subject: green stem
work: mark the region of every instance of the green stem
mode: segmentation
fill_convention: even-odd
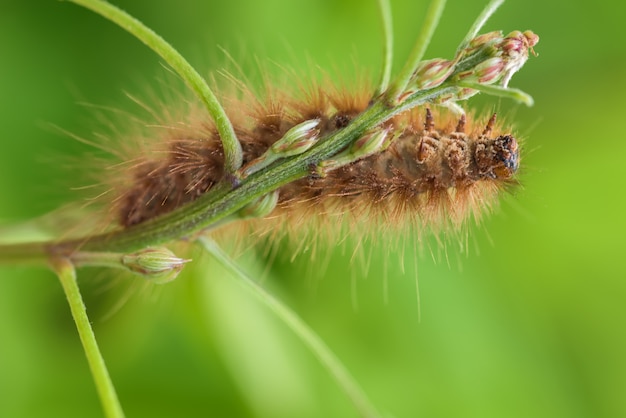
[[[250,202],[288,183],[309,175],[312,166],[330,158],[374,127],[409,108],[425,103],[436,97],[455,91],[456,86],[444,83],[440,86],[426,91],[417,92],[399,106],[389,107],[382,100],[373,104],[346,127],[321,140],[319,144],[302,154],[282,160],[275,165],[251,175],[237,188],[217,187],[190,203],[164,215],[130,227],[99,235],[73,240],[35,245],[23,244],[0,246],[0,263],[6,254],[19,253],[21,258],[26,258],[29,254],[34,257],[43,257],[42,253],[55,256],[69,256],[76,251],[111,252],[127,253],[148,247],[154,246],[189,237],[223,220]]]
[[[149,47],[170,65],[193,90],[204,104],[215,123],[223,146],[225,157],[224,168],[227,173],[234,173],[242,165],[242,150],[231,123],[225,111],[206,82],[181,54],[176,51],[168,42],[138,20],[117,7],[102,0],[68,0],[91,10],[120,26]]]
[[[126,229],[77,241],[55,244],[55,249],[63,253],[80,245],[82,250],[95,251],[129,252],[149,246],[159,245],[174,240],[188,237],[208,227],[238,210],[250,202],[286,184],[309,175],[312,166],[316,166],[319,162],[329,159],[369,130],[408,108],[403,106],[390,108],[382,102],[377,102],[352,121],[347,127],[332,134],[323,140],[316,146],[302,154],[281,161],[274,166],[251,175],[238,187],[232,190],[221,188],[200,197],[195,201],[183,207],[162,216]],[[434,97],[453,91],[454,87],[443,85],[437,88],[415,94],[412,98],[412,106],[425,103]]]
[[[406,63],[389,89],[386,94],[387,100],[392,103],[395,103],[399,96],[403,94],[412,76],[423,57],[427,47],[438,24],[445,5],[446,0],[432,0],[428,10],[420,33]]]
[[[533,97],[519,89],[506,87],[498,85],[488,85],[477,83],[458,82],[459,86],[476,90],[495,96],[514,100],[522,103],[528,106],[532,106],[534,103]]]
[[[41,262],[50,257],[70,257],[77,251],[127,253],[176,240],[190,238],[197,233],[225,221],[246,204],[286,184],[311,174],[311,167],[315,167],[321,162],[329,159],[377,125],[406,110],[433,100],[439,96],[456,92],[460,84],[450,81],[431,89],[414,93],[399,104],[393,102],[404,89],[422,56],[443,10],[445,0],[433,0],[429,9],[422,32],[417,41],[407,65],[385,95],[375,102],[351,122],[347,127],[319,140],[317,145],[299,155],[283,159],[264,169],[254,173],[235,186],[225,183],[218,184],[209,192],[188,204],[164,215],[130,227],[99,235],[58,242],[0,245],[0,264],[10,262]],[[174,65],[189,66],[173,49],[154,33],[128,15],[100,0],[70,0],[84,5],[95,10],[126,28],[154,49],[162,52],[164,57],[170,57]],[[500,89],[492,87],[480,87],[482,91],[513,98],[529,103],[529,96],[513,89]],[[473,36],[502,1],[493,0],[485,9],[467,36]],[[473,59],[465,59],[458,64],[459,71],[465,66],[473,63]],[[199,83],[205,85],[204,81],[198,76]]]
[[[379,86],[376,95],[380,95],[387,90],[390,80],[393,61],[393,28],[390,1],[388,0],[378,0],[379,7],[381,15],[381,19],[384,43],[383,46],[383,66]]]
[[[53,259],[51,263],[60,280],[69,304],[91,371],[105,414],[109,418],[123,418],[124,414],[120,404],[115,390],[97,343],[77,284],[74,266],[65,258]]]
[[[476,19],[457,50],[457,53],[462,50],[467,46],[471,39],[475,37],[484,25],[489,18],[493,15],[499,6],[503,4],[505,0],[491,0]]]
[[[294,312],[260,286],[233,262],[227,254],[211,239],[205,236],[198,240],[203,247],[223,266],[239,278],[238,283],[249,291],[291,329],[319,360],[354,404],[359,413],[363,417],[375,418],[381,416],[364,392],[337,357],[316,333]]]
[[[0,265],[5,264],[20,264],[47,265],[49,258],[49,253],[47,248],[50,243],[43,243],[36,242],[32,243],[6,244],[0,244]]]

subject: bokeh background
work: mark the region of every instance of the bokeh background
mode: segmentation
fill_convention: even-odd
[[[626,6],[621,2],[508,0],[484,30],[532,29],[542,37],[534,57],[511,83],[533,95],[537,104],[532,109],[482,96],[470,102],[470,107],[493,109],[512,118],[526,141],[522,187],[501,202],[499,210],[470,232],[469,249],[461,251],[452,239],[444,252],[439,249],[387,254],[385,241],[375,247],[366,274],[349,262],[353,242],[331,252],[329,268],[321,269],[304,253],[292,261],[278,258],[264,274],[264,285],[301,315],[343,361],[379,408],[394,417],[626,417],[626,268],[624,264],[626,221],[626,140],[625,136],[626,46],[623,24]],[[128,417],[356,417],[353,407],[303,344],[246,292],[232,283],[216,265],[196,254],[197,261],[175,282],[157,290],[127,291],[139,286],[119,279],[111,287],[104,272],[80,271],[81,283],[98,338]],[[66,162],[89,152],[90,148],[49,128],[53,124],[89,138],[94,113],[77,103],[83,101],[140,113],[123,92],[140,94],[159,82],[164,72],[154,54],[126,33],[100,17],[66,2],[0,0],[0,221],[16,223],[47,212],[76,198],[71,186],[83,179]],[[317,66],[349,77],[356,66],[376,75],[380,64],[381,37],[375,0],[255,0],[162,2],[118,0],[119,4],[165,37],[205,73],[230,65],[219,47],[227,49],[253,81],[258,79],[257,59],[306,72]],[[0,417],[97,417],[103,415],[61,287],[51,273],[37,267],[0,267]],[[427,56],[450,57],[485,1],[450,0]],[[393,0],[397,66],[407,54],[421,23],[426,1]],[[262,253],[250,250],[237,261],[258,278],[269,263]],[[420,289],[419,307],[415,287],[416,273]]]

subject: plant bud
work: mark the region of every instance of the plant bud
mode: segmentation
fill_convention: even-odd
[[[495,57],[486,60],[480,63],[470,70],[457,74],[457,78],[462,81],[483,84],[491,84],[499,80],[504,73],[505,65],[505,61],[499,57]]]
[[[389,137],[389,128],[367,134],[357,140],[346,150],[338,154],[332,159],[320,162],[315,170],[317,174],[323,177],[329,172],[338,168],[344,166],[361,159],[383,151],[390,145],[394,137]]]
[[[463,60],[460,65],[462,67],[463,63],[472,63],[470,68],[465,69],[455,75],[456,79],[466,82],[482,84],[491,84],[501,81],[502,87],[507,87],[512,75],[522,67],[528,58],[529,50],[533,52],[532,48],[539,42],[539,37],[531,31],[514,31],[503,37],[501,32],[492,32],[478,36],[471,40],[466,48],[459,53]],[[477,64],[473,64],[473,60],[479,57],[486,57]]]
[[[529,56],[529,49],[535,55],[533,48],[539,41],[539,37],[531,31],[519,32],[521,31],[513,31],[505,37],[501,43],[497,46],[506,65],[503,70],[502,85],[506,88],[513,74],[523,67]]]
[[[503,35],[501,31],[495,31],[482,34],[477,36],[470,40],[467,48],[465,53],[470,54],[481,48],[492,45],[497,43],[503,39]]]
[[[132,272],[142,276],[155,283],[160,284],[170,282],[176,278],[184,266],[189,260],[179,258],[169,250],[165,248],[150,248],[131,254],[126,254],[122,256],[122,264]]]
[[[388,137],[389,130],[387,129],[382,130],[371,133],[364,136],[355,141],[350,148],[351,154],[358,159],[383,151],[390,145],[391,141]]]
[[[273,144],[264,154],[250,162],[245,166],[239,170],[239,176],[243,179],[250,175],[263,169],[279,159],[303,153],[313,146],[319,137],[320,131],[318,128],[321,119],[312,119],[301,123],[293,127],[286,132],[283,137]]]
[[[275,208],[278,201],[279,194],[278,189],[255,200],[242,208],[238,211],[238,215],[243,219],[264,217],[270,214]]]
[[[301,123],[293,127],[285,133],[285,135],[271,146],[271,151],[281,157],[285,157],[300,154],[308,149],[317,141],[320,132],[317,128],[320,122],[320,119],[313,119]]]
[[[412,83],[414,85],[420,90],[428,89],[436,87],[443,83],[453,72],[456,62],[439,58],[421,62],[413,76]]]

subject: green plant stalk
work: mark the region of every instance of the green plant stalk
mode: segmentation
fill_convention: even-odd
[[[226,221],[238,210],[252,201],[288,183],[309,175],[320,162],[328,160],[368,131],[392,117],[408,109],[428,102],[442,95],[456,92],[463,84],[452,79],[434,88],[417,92],[404,98],[400,104],[389,101],[390,96],[387,92],[382,96],[345,128],[319,140],[318,144],[302,154],[282,159],[242,180],[231,178],[232,183],[224,182],[217,185],[210,191],[193,202],[164,215],[125,229],[120,229],[107,233],[67,241],[0,245],[0,263],[39,263],[53,257],[69,257],[80,251],[126,253],[177,240],[193,238],[195,234]],[[421,35],[417,42],[409,62],[420,59],[441,13],[445,0],[433,0]],[[82,4],[103,7],[103,14],[112,19],[118,18],[129,24],[137,24],[140,30],[152,32],[124,13],[100,0],[71,0]],[[518,90],[481,86],[480,90],[503,97],[509,97],[529,103],[531,98]],[[468,36],[474,35],[502,1],[494,0],[488,5],[472,27]],[[455,73],[477,64],[482,57],[473,57],[459,61]],[[388,91],[392,91],[402,84],[402,75],[394,83]],[[413,65],[407,65],[412,68],[405,75],[412,76]],[[112,10],[113,17],[106,15]],[[154,42],[159,43],[160,38],[155,38]],[[135,29],[128,30],[135,34]]]
[[[330,135],[314,147],[302,154],[279,161],[273,165],[250,176],[236,188],[218,186],[195,201],[162,216],[131,227],[89,237],[58,242],[17,244],[0,246],[0,263],[10,263],[31,258],[44,261],[48,256],[69,257],[76,251],[111,252],[125,253],[190,237],[224,219],[250,202],[288,183],[309,175],[312,166],[330,158],[371,129],[392,117],[412,107],[426,103],[436,97],[455,91],[457,87],[453,84],[445,83],[440,86],[426,91],[417,92],[405,100],[400,106],[390,107],[382,100],[373,104],[345,128]]]
[[[203,103],[214,121],[222,142],[225,156],[224,168],[226,172],[232,174],[241,167],[243,156],[241,147],[228,116],[216,97],[206,82],[181,54],[174,49],[168,42],[138,20],[117,7],[102,0],[67,0],[91,10],[120,26],[149,47],[170,65],[191,88]]]
[[[403,94],[412,76],[423,57],[427,47],[438,24],[445,5],[446,0],[433,0],[430,5],[420,33],[408,58],[405,65],[395,79],[386,94],[387,100],[391,103],[395,103],[399,96]]]
[[[52,268],[58,275],[70,307],[71,312],[79,334],[94,380],[106,417],[111,418],[120,418],[124,417],[124,413],[119,402],[115,389],[110,377],[103,358],[100,351],[84,305],[76,279],[76,275],[74,267],[66,258],[58,258],[51,261]]]
[[[488,85],[477,83],[458,82],[458,86],[465,88],[470,88],[476,90],[495,96],[514,100],[529,106],[533,106],[534,102],[533,97],[519,89],[507,87],[503,87],[499,85]]]
[[[361,416],[369,418],[382,417],[355,380],[341,362],[323,341],[297,314],[259,285],[234,263],[226,253],[210,238],[203,236],[198,239],[199,243],[225,268],[239,278],[236,282],[250,292],[292,330],[300,340],[304,343],[327,370],[350,399]]]
[[[383,45],[383,64],[379,86],[376,92],[376,95],[380,95],[387,90],[390,81],[393,62],[393,29],[391,8],[389,0],[378,0],[381,17],[384,44]]]
[[[505,0],[491,0],[483,10],[474,22],[457,50],[457,53],[467,47],[467,46],[472,39],[477,36],[478,32],[479,32],[486,22],[495,12],[499,6],[503,4]]]
[[[274,165],[250,176],[238,187],[231,190],[224,187],[218,188],[212,193],[208,193],[187,205],[162,216],[126,229],[84,239],[55,244],[50,250],[54,252],[64,254],[77,248],[87,251],[128,252],[188,237],[207,228],[238,210],[250,202],[286,184],[309,175],[312,167],[325,160],[329,159],[366,132],[408,108],[426,103],[435,97],[453,91],[456,87],[444,84],[437,88],[415,94],[402,106],[391,108],[381,101],[374,104],[345,128],[332,134],[316,146],[304,153],[278,162]]]

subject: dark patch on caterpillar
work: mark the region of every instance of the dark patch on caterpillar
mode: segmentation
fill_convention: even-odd
[[[396,139],[385,151],[332,171],[325,178],[313,175],[286,185],[280,189],[278,207],[266,220],[295,221],[298,225],[310,218],[321,218],[339,215],[357,221],[374,217],[380,222],[401,226],[407,220],[432,226],[447,224],[459,225],[472,214],[476,218],[494,203],[497,192],[514,183],[513,177],[519,166],[519,147],[516,139],[495,122],[495,114],[487,121],[475,118],[473,114],[459,118],[449,113],[416,108],[399,115],[381,125],[380,129],[392,129]],[[219,137],[213,128],[204,128],[184,134],[176,133],[166,139],[169,145],[158,159],[147,159],[134,167],[125,185],[121,188],[114,208],[120,225],[127,227],[157,217],[194,200],[206,192],[223,177],[223,153]],[[369,101],[366,95],[348,97],[343,91],[338,97],[317,100],[315,108],[287,100],[282,105],[272,101],[265,105],[257,103],[254,111],[246,118],[235,118],[235,129],[243,148],[245,164],[260,156],[292,127],[314,115],[320,118],[320,138],[345,127],[357,115],[366,109]]]

